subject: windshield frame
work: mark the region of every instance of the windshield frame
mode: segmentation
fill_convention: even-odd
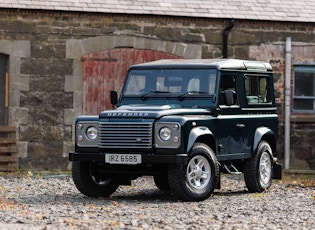
[[[193,98],[197,97],[206,98],[204,97],[211,98],[216,94],[216,87],[218,79],[218,70],[215,68],[205,68],[197,66],[196,67],[184,68],[180,67],[174,68],[133,68],[129,69],[121,95],[121,98],[140,98],[143,100],[147,98],[155,98],[159,97],[164,98],[177,98],[178,100],[182,100],[186,98]]]

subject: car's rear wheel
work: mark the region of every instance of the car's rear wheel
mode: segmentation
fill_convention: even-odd
[[[80,161],[72,161],[72,175],[74,183],[79,191],[83,194],[87,196],[97,197],[101,196],[106,197],[110,195],[115,192],[119,185],[117,182],[117,179],[112,176],[101,173],[99,169],[103,166],[96,162]]]
[[[219,178],[219,166],[215,155],[213,151],[210,147],[205,144],[201,143],[195,143],[189,155],[188,163],[185,165],[174,165],[170,167],[168,177],[170,186],[173,193],[180,199],[187,201],[199,201],[207,199],[214,191],[216,185]]]
[[[253,193],[258,192],[262,192],[270,188],[272,182],[273,176],[273,164],[271,156],[272,156],[272,150],[269,144],[265,141],[261,141],[258,146],[257,151],[254,157],[244,162],[244,175],[245,183],[247,187],[249,192]]]

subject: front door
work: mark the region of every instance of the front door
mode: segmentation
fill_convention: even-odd
[[[239,105],[239,97],[237,87],[236,77],[231,74],[226,74],[221,76],[220,84],[219,99],[219,105],[220,113],[217,120],[219,129],[218,131],[219,135],[218,142],[218,160],[235,159],[240,159],[244,157],[244,142],[246,142],[246,127],[244,121],[244,119],[241,114],[241,109]]]

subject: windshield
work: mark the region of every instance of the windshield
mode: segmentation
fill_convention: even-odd
[[[150,96],[164,94],[169,94],[166,96],[204,95],[208,96],[211,95],[211,96],[215,93],[216,79],[216,75],[217,71],[213,69],[146,69],[139,70],[131,70],[128,75],[127,80],[123,92],[123,96]]]

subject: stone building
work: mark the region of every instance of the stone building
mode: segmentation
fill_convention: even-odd
[[[68,153],[73,148],[74,134],[73,124],[76,117],[81,114],[97,113],[109,107],[108,96],[110,90],[120,90],[128,66],[135,63],[164,58],[220,58],[224,57],[267,61],[271,63],[275,73],[275,83],[280,125],[279,152],[282,160],[285,154],[285,130],[290,129],[289,137],[290,147],[290,168],[305,169],[315,169],[315,16],[315,1],[297,0],[266,1],[254,0],[227,0],[223,1],[199,0],[182,1],[176,0],[80,0],[49,1],[27,0],[3,0],[0,4],[0,124],[16,127],[17,149],[20,169],[61,170],[69,168]],[[285,104],[286,92],[289,99],[289,126],[285,128]],[[290,76],[289,87],[285,90],[285,76]],[[290,55],[291,59],[286,59],[286,55]]]

